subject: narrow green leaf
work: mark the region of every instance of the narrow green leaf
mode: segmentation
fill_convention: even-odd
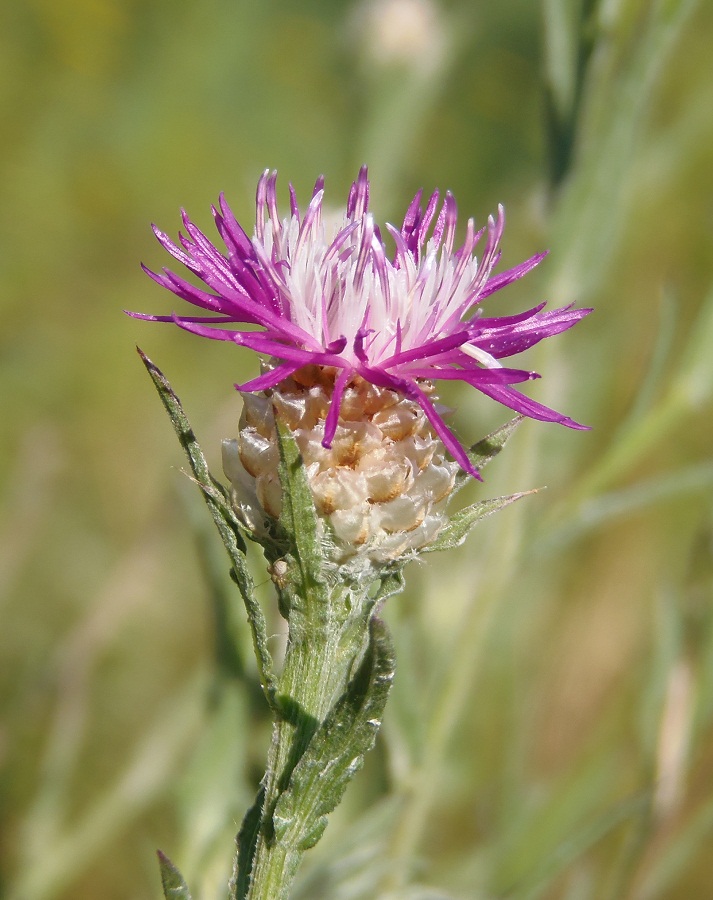
[[[531,868],[515,879],[513,883],[506,883],[497,889],[497,896],[506,896],[515,900],[526,900],[543,895],[545,891],[551,888],[556,879],[587,851],[609,835],[624,823],[635,821],[644,814],[650,802],[650,793],[642,790],[609,807],[581,826],[560,832],[562,836],[554,847],[547,847],[540,858]],[[617,893],[611,896],[619,897],[623,894]]]
[[[551,527],[532,543],[529,551],[541,558],[554,552],[561,553],[564,548],[588,534],[611,523],[656,505],[672,501],[679,502],[692,496],[707,497],[713,487],[713,463],[707,462],[680,468],[628,486],[621,489],[601,494],[580,504],[562,523]]]
[[[549,143],[550,181],[554,187],[561,182],[571,166],[575,141],[582,113],[582,103],[585,80],[594,46],[595,30],[591,20],[596,0],[543,0],[545,95],[545,112]]]
[[[327,823],[327,816],[339,803],[350,780],[363,764],[364,755],[373,747],[394,674],[395,662],[393,646],[385,624],[375,616],[370,622],[369,644],[359,668],[345,692],[315,734],[293,771],[288,786],[277,802],[273,818],[276,839],[304,851],[315,845],[321,836]]]
[[[434,542],[420,552],[431,552],[445,550],[461,545],[471,531],[480,521],[525,496],[535,493],[537,491],[529,491],[516,493],[512,495],[481,501],[465,508],[454,514],[443,528]]]
[[[244,552],[246,548],[239,527],[240,523],[232,510],[225,491],[220,483],[213,478],[208,467],[207,462],[178,397],[165,376],[157,366],[137,347],[138,352],[158,392],[163,405],[167,411],[180,442],[188,458],[194,478],[205,494],[207,503],[216,517],[213,507],[217,507],[225,523],[235,530],[235,538],[233,542]]]
[[[294,565],[288,565],[287,580],[290,609],[299,609],[313,626],[318,626],[326,615],[329,597],[323,570],[323,542],[326,538],[320,539],[317,514],[298,446],[288,426],[280,421],[275,409],[275,414],[280,455],[279,477],[282,489],[282,510],[279,521],[279,527],[289,542]]]
[[[232,564],[232,576],[239,589],[245,605],[253,639],[263,690],[270,706],[275,708],[274,698],[276,687],[272,658],[268,648],[266,623],[261,607],[255,596],[253,581],[249,571],[245,554],[246,547],[240,531],[240,524],[228,500],[224,488],[212,477],[203,453],[177,396],[161,371],[138,347],[139,354],[157,390],[187,456],[195,480],[202,492]]]
[[[229,900],[245,900],[248,895],[250,884],[250,879],[260,828],[265,796],[265,789],[261,786],[254,802],[244,817],[240,830],[236,838],[237,850],[232,878],[229,887]]]
[[[507,442],[524,419],[524,416],[517,416],[472,446],[467,452],[469,460],[479,470],[483,468],[500,453]],[[471,476],[461,470],[456,477],[455,489],[458,490],[471,480]]]
[[[191,895],[184,879],[180,872],[166,855],[159,850],[157,852],[160,868],[163,891],[165,900],[192,900]]]

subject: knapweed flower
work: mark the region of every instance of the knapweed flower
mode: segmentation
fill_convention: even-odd
[[[212,214],[226,251],[221,251],[182,213],[185,232],[176,246],[162,230],[154,229],[159,242],[206,286],[200,289],[169,270],[147,273],[159,284],[212,316],[146,316],[140,318],[174,323],[195,334],[251,348],[266,360],[261,375],[238,387],[246,399],[239,439],[227,447],[226,473],[243,497],[251,486],[267,515],[277,515],[280,503],[273,407],[291,424],[302,451],[317,506],[342,542],[381,548],[390,559],[432,540],[442,519],[442,507],[452,487],[456,466],[445,458],[444,447],[456,463],[475,477],[480,477],[434,401],[434,381],[459,380],[522,415],[575,428],[585,427],[522,394],[512,386],[540,376],[531,371],[503,366],[501,361],[571,327],[591,310],[568,307],[545,312],[543,303],[515,316],[486,317],[479,303],[536,267],[544,252],[494,276],[504,224],[503,209],[479,231],[469,218],[463,244],[454,250],[457,215],[455,199],[448,192],[438,211],[439,193],[433,193],[423,208],[421,191],[408,207],[401,229],[385,225],[394,247],[390,253],[369,209],[369,183],[364,166],[350,190],[343,221],[330,228],[323,207],[323,179],[317,180],[309,206],[302,214],[290,184],[290,215],[280,218],[276,194],[276,173],[265,172],[258,182],[256,226],[251,238],[240,226],[223,196]],[[485,243],[480,258],[473,254],[481,239]]]

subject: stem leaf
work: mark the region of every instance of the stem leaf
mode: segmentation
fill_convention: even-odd
[[[462,544],[470,532],[480,521],[525,496],[535,493],[537,491],[527,491],[481,501],[467,507],[454,514],[442,529],[434,542],[424,548],[421,552],[434,552],[453,548]]]
[[[288,786],[277,802],[274,814],[275,838],[304,852],[318,842],[327,824],[327,817],[340,801],[350,780],[363,764],[364,755],[373,747],[393,678],[395,665],[394,649],[386,625],[374,616],[369,624],[369,644],[359,667],[346,690],[315,734],[293,771]]]
[[[378,588],[374,597],[374,604],[377,609],[390,597],[400,593],[404,590],[405,585],[405,581],[403,573],[403,567],[383,575]]]
[[[178,397],[173,390],[168,380],[162,372],[141,350],[136,348],[159,394],[161,400],[169,416],[181,444],[188,458],[193,477],[204,493],[208,505],[223,537],[223,530],[227,527],[235,533],[230,543],[236,544],[243,554],[246,548],[239,528],[240,524],[232,510],[224,488],[211,474],[207,462]],[[216,520],[216,512],[220,521]]]
[[[192,900],[191,895],[184,879],[180,872],[167,856],[159,850],[157,852],[160,868],[163,891],[165,900]]]
[[[262,610],[254,592],[254,584],[248,568],[245,552],[246,548],[240,529],[240,523],[231,507],[224,489],[210,472],[205,457],[192,429],[178,397],[161,371],[138,347],[138,352],[157,390],[189,461],[194,480],[202,490],[204,497],[232,564],[232,576],[239,589],[245,605],[253,639],[263,690],[270,706],[274,708],[276,685],[272,661],[267,642],[267,627]]]

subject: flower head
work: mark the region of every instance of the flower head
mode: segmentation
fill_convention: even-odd
[[[272,360],[271,366],[258,377],[237,387],[244,392],[260,392],[274,388],[308,366],[325,367],[334,373],[330,404],[324,423],[322,445],[330,449],[337,431],[345,389],[357,379],[388,390],[417,404],[451,455],[465,470],[478,477],[464,449],[434,406],[431,383],[440,380],[460,380],[522,415],[575,428],[586,427],[518,392],[512,385],[539,377],[535,372],[503,366],[501,360],[524,351],[543,339],[566,330],[591,311],[569,306],[546,312],[544,302],[516,316],[483,317],[479,304],[490,295],[526,274],[544,258],[544,252],[494,276],[504,224],[503,208],[479,231],[469,218],[464,243],[454,250],[457,213],[455,200],[448,192],[438,211],[439,195],[436,191],[423,207],[421,191],[412,200],[400,229],[385,225],[396,249],[390,255],[369,208],[369,183],[365,166],[351,187],[342,224],[330,231],[323,211],[323,178],[317,181],[308,208],[302,213],[290,184],[290,215],[280,218],[276,196],[276,172],[265,171],[258,182],[256,226],[251,238],[238,223],[223,196],[212,214],[226,250],[221,251],[182,213],[186,235],[179,235],[180,246],[155,227],[156,236],[168,252],[205,283],[200,289],[166,268],[161,274],[145,270],[158,283],[189,303],[211,312],[212,316],[154,316],[137,314],[140,318],[172,322],[197,335],[245,346]],[[485,243],[479,259],[473,254],[481,239]]]

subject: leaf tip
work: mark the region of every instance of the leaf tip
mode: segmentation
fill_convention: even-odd
[[[164,896],[165,900],[191,900],[191,896],[183,876],[167,855],[158,848],[157,853]]]

